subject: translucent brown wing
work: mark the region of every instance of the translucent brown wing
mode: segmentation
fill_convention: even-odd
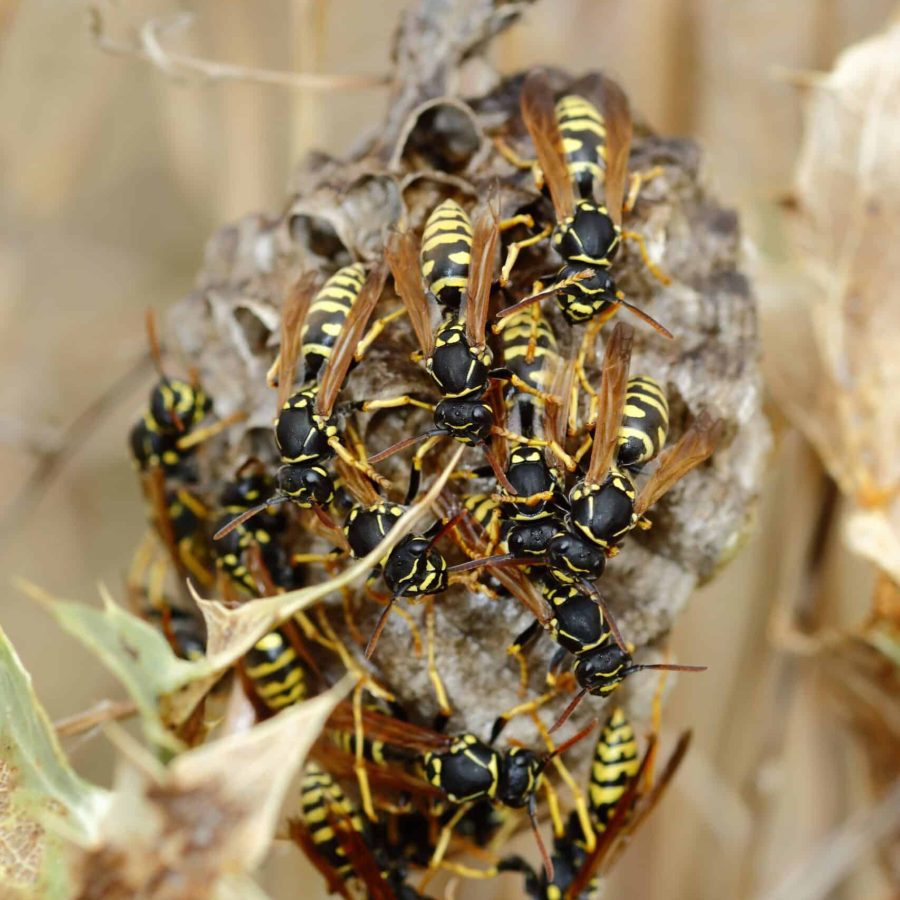
[[[485,330],[489,310],[496,252],[499,230],[497,219],[490,208],[478,216],[475,222],[465,306],[465,316],[466,334],[469,345],[473,347],[482,347],[485,343]]]
[[[564,154],[562,141],[556,116],[554,95],[543,71],[534,70],[525,78],[520,95],[520,104],[523,120],[530,135],[550,193],[557,219],[561,220],[571,216],[574,211],[574,191]]]
[[[431,356],[434,346],[434,331],[431,321],[429,308],[423,291],[419,263],[419,251],[415,237],[409,231],[392,233],[386,247],[385,256],[395,282],[395,289],[403,302],[423,355],[427,358]]]
[[[365,506],[371,506],[379,501],[380,496],[369,479],[356,467],[349,465],[339,458],[334,461],[336,469],[343,484],[357,502]]]
[[[647,793],[641,794],[641,788],[645,773],[656,749],[656,737],[652,737],[642,760],[640,768],[631,781],[617,804],[616,809],[604,832],[599,835],[595,848],[587,857],[564,895],[569,900],[582,896],[594,878],[608,870],[627,845],[627,838],[636,832],[646,818],[658,804],[676,773],[688,749],[691,736],[690,732],[685,732],[681,736],[657,782]]]
[[[588,483],[601,483],[605,478],[612,464],[617,448],[619,431],[623,418],[634,332],[633,328],[626,323],[620,321],[615,327],[606,345],[602,369],[597,419],[595,426],[591,456],[585,479]]]
[[[381,295],[387,275],[387,268],[384,262],[379,262],[370,273],[353,306],[337,339],[322,374],[316,401],[316,410],[318,414],[326,417],[330,415],[353,361],[357,347],[364,335],[368,323]]]
[[[709,458],[722,438],[724,428],[721,420],[714,420],[710,414],[704,411],[694,421],[675,446],[661,455],[658,467],[641,490],[635,503],[635,514],[640,517],[651,507],[676,483],[694,468]]]
[[[505,471],[509,461],[509,450],[507,438],[502,432],[507,428],[508,420],[508,411],[504,395],[504,387],[501,381],[492,379],[484,398],[493,411],[495,423],[499,430],[492,435],[491,442],[491,450],[499,466]]]
[[[186,574],[176,542],[169,510],[164,472],[161,468],[155,467],[149,470],[145,478],[144,487],[147,499],[150,507],[153,525],[176,571],[184,578]]]
[[[568,435],[568,420],[576,374],[574,361],[557,356],[553,362],[554,370],[552,374],[549,391],[550,399],[545,401],[543,416],[544,436],[546,440],[554,442],[564,450]]]
[[[601,100],[601,110],[606,130],[605,204],[610,216],[617,225],[621,225],[632,133],[632,121],[628,99],[621,87],[614,81],[604,76],[600,84]]]
[[[293,817],[288,820],[289,836],[320,874],[326,882],[329,894],[338,894],[346,900],[353,900],[348,887],[332,866],[323,858],[306,825],[299,818]]]
[[[362,720],[364,732],[367,738],[383,741],[395,747],[411,750],[419,753],[447,748],[453,739],[439,732],[368,709],[362,709]],[[355,722],[352,704],[344,700],[333,711],[325,727],[353,733]]]
[[[300,276],[291,288],[283,306],[281,326],[281,343],[276,363],[270,371],[274,371],[278,390],[277,412],[280,412],[291,393],[295,382],[297,362],[301,353],[301,333],[316,287],[316,276],[309,271]]]

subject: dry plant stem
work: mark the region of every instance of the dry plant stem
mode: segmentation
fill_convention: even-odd
[[[816,611],[829,537],[834,524],[836,492],[830,479],[822,471],[815,499],[816,505],[806,521],[816,523],[810,536],[801,571],[782,570],[775,585],[772,619],[778,616],[803,633],[812,633],[817,618]],[[776,768],[784,757],[788,720],[786,715],[768,715],[764,717],[764,732],[758,743],[760,749],[757,762],[750,767],[753,776],[745,791],[751,827],[748,844],[743,855],[743,874],[736,882],[743,886],[743,896],[753,897],[759,889],[757,882],[761,867],[761,860],[766,850],[772,812],[777,800],[759,781],[760,774]],[[767,692],[767,697],[786,698],[793,697],[807,661],[783,649],[774,659],[773,686]]]
[[[138,45],[112,39],[105,33],[105,24],[100,8],[92,5],[89,9],[91,35],[99,49],[115,55],[132,57],[150,63],[167,75],[178,79],[195,78],[214,81],[235,81],[314,91],[352,90],[386,86],[390,81],[382,76],[348,75],[333,75],[310,73],[289,73],[214,61],[168,50],[160,42],[164,34],[183,29],[190,25],[194,17],[189,13],[149,20],[140,27],[140,39]]]
[[[900,829],[900,782],[897,782],[880,801],[857,813],[825,837],[790,870],[776,887],[757,895],[758,900],[819,900],[830,896],[845,878],[850,875],[863,859],[884,842],[893,838]]]

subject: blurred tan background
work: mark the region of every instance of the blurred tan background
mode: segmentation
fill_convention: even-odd
[[[3,504],[13,501],[43,456],[61,447],[67,426],[138,361],[144,350],[143,310],[163,306],[189,291],[207,237],[217,225],[251,210],[279,208],[292,166],[312,147],[344,151],[382,114],[385,93],[376,88],[321,95],[279,87],[229,83],[178,82],[143,61],[102,54],[90,40],[85,7],[71,0],[0,0],[0,460]],[[896,896],[868,842],[842,856],[828,850],[830,833],[871,805],[861,752],[841,729],[839,712],[822,687],[821,662],[810,663],[795,642],[772,638],[772,611],[799,607],[814,622],[836,628],[866,616],[874,576],[842,550],[835,529],[819,529],[832,492],[811,449],[772,407],[777,440],[755,534],[737,561],[698,595],[674,634],[678,657],[710,664],[707,677],[682,679],[666,711],[669,728],[693,726],[696,743],[666,805],[624,857],[606,895],[647,898],[876,898]],[[788,187],[802,129],[798,91],[785,76],[792,70],[828,70],[842,48],[884,27],[895,4],[885,0],[543,0],[495,46],[493,59],[504,72],[545,61],[578,70],[600,65],[621,77],[637,110],[659,131],[696,137],[705,148],[708,181],[724,202],[740,208],[752,258],[783,254],[774,205]],[[85,438],[45,495],[29,497],[3,525],[0,572],[25,576],[62,595],[92,600],[99,579],[117,588],[143,527],[143,513],[124,438],[151,378],[148,371],[87,422]],[[190,8],[198,17],[189,32],[168,38],[170,45],[215,59],[278,70],[386,73],[390,37],[402,0],[199,0],[190,4],[136,1],[103,7],[110,35],[122,41],[146,19]],[[8,585],[3,592],[2,620],[54,718],[119,692],[106,673]],[[315,896],[303,865],[288,847],[278,851],[261,882],[277,896]],[[105,779],[111,752],[99,739],[76,753],[76,764],[89,778]],[[816,542],[824,547],[824,575],[809,606],[808,549]],[[503,889],[462,886],[458,896],[518,896],[512,878]],[[763,294],[764,336],[778,332],[778,307]],[[822,861],[812,854],[824,847],[825,859],[840,862],[821,884]]]

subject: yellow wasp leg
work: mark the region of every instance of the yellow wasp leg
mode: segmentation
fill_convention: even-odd
[[[624,211],[627,215],[634,209],[641,189],[644,184],[663,174],[664,170],[662,166],[655,166],[650,169],[638,172],[632,173],[630,177],[630,184],[626,199],[624,206]]]
[[[364,460],[360,460],[344,446],[337,436],[328,437],[328,444],[343,461],[364,473],[368,477],[383,488],[387,489],[391,487],[391,482],[381,475]]]
[[[365,336],[358,345],[353,358],[359,363],[370,346],[384,330],[388,324],[406,314],[406,308],[402,307],[374,321],[368,330]]]
[[[435,653],[435,616],[433,598],[429,596],[425,602],[426,640],[428,659],[428,674],[433,686],[441,715],[449,717],[452,713],[452,708],[449,703],[445,688],[436,664]]]
[[[656,265],[651,259],[646,246],[646,242],[643,236],[636,232],[630,231],[623,231],[622,236],[624,239],[631,240],[638,244],[643,262],[650,273],[661,283],[667,285],[671,283],[671,278],[660,269]]]
[[[553,229],[552,225],[548,225],[536,234],[517,242],[511,243],[508,248],[506,259],[502,268],[499,282],[501,286],[505,286],[509,283],[512,270],[522,249],[535,245],[550,235]]]
[[[358,407],[364,412],[371,412],[377,410],[400,407],[409,405],[424,409],[433,412],[435,407],[434,405],[406,395],[396,397],[378,400],[366,401]]]
[[[175,444],[179,450],[185,450],[196,446],[214,437],[232,425],[247,418],[246,412],[237,411],[222,419],[202,428],[193,431],[178,440]]]

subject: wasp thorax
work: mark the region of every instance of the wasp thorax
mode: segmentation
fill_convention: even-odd
[[[630,477],[622,470],[614,468],[607,478],[600,484],[580,482],[574,486],[569,496],[572,523],[587,539],[604,548],[615,545],[634,525],[634,511],[635,489]]]
[[[344,528],[344,532],[354,557],[362,558],[375,549],[402,515],[404,509],[397,505],[381,502],[368,507],[357,506],[353,508],[347,518]]]
[[[436,407],[434,413],[434,425],[461,443],[470,444],[484,443],[490,436],[494,421],[494,415],[490,406],[485,402],[466,400],[442,400]]]
[[[497,797],[503,804],[513,808],[519,808],[527,805],[539,785],[543,763],[532,751],[522,748],[511,748],[501,760]]]
[[[605,209],[588,200],[582,200],[577,203],[574,215],[558,223],[554,229],[552,240],[555,248],[567,262],[579,262],[607,267],[618,251],[621,232]]]
[[[294,464],[280,466],[277,475],[277,486],[279,491],[301,507],[326,506],[334,499],[334,485],[332,477],[323,467]]]
[[[334,453],[328,443],[330,422],[315,413],[315,391],[305,390],[295,394],[289,399],[280,413],[276,422],[274,432],[277,448],[283,461],[295,463],[328,458]]]
[[[464,324],[455,321],[443,327],[437,334],[434,353],[426,360],[426,368],[443,395],[451,397],[459,397],[472,394],[480,395],[486,390],[492,357],[490,351],[485,347],[472,347],[467,343]]]

